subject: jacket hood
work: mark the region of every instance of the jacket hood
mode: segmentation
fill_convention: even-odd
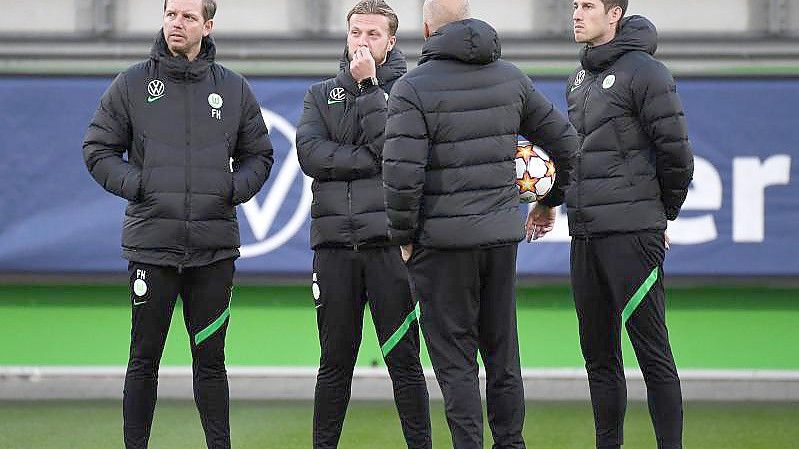
[[[613,40],[606,44],[594,47],[585,46],[580,52],[580,60],[584,69],[594,72],[603,71],[612,65],[623,55],[632,51],[643,51],[651,55],[655,54],[657,47],[657,31],[653,23],[643,16],[633,15],[622,20],[617,35]]]
[[[405,55],[396,45],[387,55],[384,63],[376,68],[376,75],[379,81],[388,91],[395,81],[407,72],[407,63]],[[337,77],[340,84],[352,93],[356,93],[358,89],[355,81],[351,75],[349,66],[350,62],[347,46],[346,45],[343,54],[340,60],[339,73]]]
[[[496,30],[489,24],[477,19],[466,19],[444,25],[429,37],[423,46],[419,65],[431,60],[455,60],[470,64],[478,64],[483,65],[491,63],[501,58],[501,44]]]
[[[173,56],[169,50],[163,32],[162,28],[158,33],[151,49],[150,58],[159,63],[168,77],[176,81],[189,82],[197,82],[204,79],[211,65],[214,63],[216,51],[214,40],[211,36],[207,36],[202,39],[201,48],[197,57],[194,61],[190,62],[184,57],[180,56]]]

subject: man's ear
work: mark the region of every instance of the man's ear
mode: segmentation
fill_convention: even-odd
[[[393,49],[396,44],[396,40],[397,40],[396,36],[391,36],[388,41],[388,43],[387,52],[393,50]]]
[[[617,26],[620,21],[623,18],[622,13],[623,15],[622,9],[621,7],[617,5],[612,8],[609,12],[610,16],[610,22],[614,27]]]
[[[203,37],[207,37],[211,32],[213,28],[214,23],[214,19],[210,19],[204,23],[203,28],[204,26],[203,33]]]
[[[432,33],[430,31],[430,27],[428,23],[424,21],[423,26],[423,35],[425,40],[429,38]]]

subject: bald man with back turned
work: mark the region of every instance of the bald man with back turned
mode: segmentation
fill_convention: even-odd
[[[467,0],[427,0],[424,5],[424,44],[419,66],[395,82],[389,101],[383,160],[383,176],[390,236],[402,249],[421,309],[421,326],[444,401],[454,449],[483,449],[483,419],[478,377],[477,351],[483,359],[487,377],[486,395],[489,421],[495,449],[523,449],[524,400],[515,313],[515,277],[517,245],[524,237],[538,238],[553,229],[556,207],[562,204],[577,147],[576,133],[570,124],[515,66],[500,59],[500,43],[496,31],[485,22],[470,18]],[[529,212],[526,226],[520,213],[514,162],[517,133],[549,151],[559,173],[552,192]]]

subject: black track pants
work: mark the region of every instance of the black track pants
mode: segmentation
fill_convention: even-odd
[[[393,384],[394,396],[405,440],[410,449],[432,449],[430,424],[428,394],[419,356],[419,344],[417,310],[411,297],[406,267],[402,261],[398,246],[356,250],[349,249],[327,248],[316,249],[314,257],[313,289],[321,350],[320,364],[315,392],[313,438],[314,449],[332,449],[337,448],[350,396],[353,372],[361,340],[364,308],[368,301],[385,361]]]
[[[203,267],[185,268],[180,274],[176,267],[166,267],[130,262],[129,267],[132,308],[132,324],[130,354],[125,381],[123,404],[125,449],[142,449],[147,447],[157,395],[158,370],[177,297],[182,297],[184,321],[191,341],[194,395],[209,449],[230,449],[228,382],[225,367],[224,345],[229,313],[234,267],[233,259],[226,259]]]
[[[493,449],[525,449],[522,433],[525,409],[520,364],[516,319],[515,280],[517,243],[493,248],[460,250],[440,250],[416,247],[408,264],[416,293],[421,301],[421,325],[434,369],[444,397],[446,416],[451,433],[454,449],[483,449],[483,424],[481,400],[479,388],[477,355],[479,351],[485,366],[487,381],[486,391],[488,418],[494,441]]]
[[[621,350],[621,325],[625,325],[645,380],[649,407],[659,449],[682,449],[682,432],[683,416],[680,383],[669,342],[665,318],[665,295],[662,266],[665,253],[663,231],[611,234],[604,237],[574,238],[571,247],[571,278],[579,324],[581,347],[586,364],[596,427],[597,448],[619,448],[623,441],[623,424],[626,406],[626,389]]]

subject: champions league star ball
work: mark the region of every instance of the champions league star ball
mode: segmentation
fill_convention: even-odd
[[[544,198],[550,191],[555,181],[555,167],[553,162],[547,153],[542,149],[525,140],[520,140],[517,144],[517,149],[515,157],[516,183],[519,190],[520,201],[524,203],[529,203],[536,202]]]

